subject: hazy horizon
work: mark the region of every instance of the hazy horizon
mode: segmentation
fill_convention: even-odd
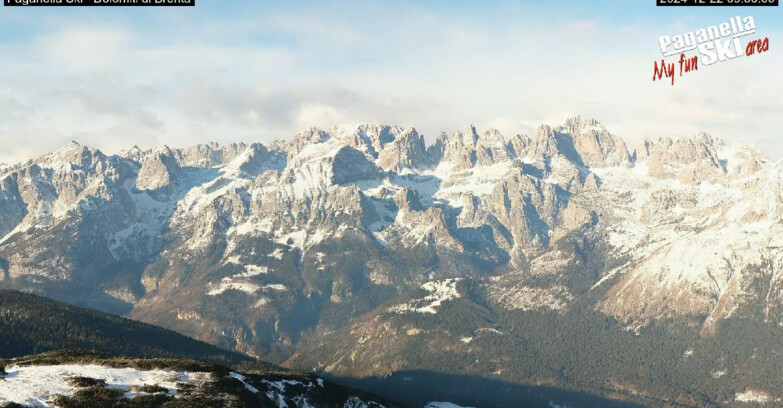
[[[184,141],[178,144],[165,143],[146,145],[134,144],[134,143],[111,150],[104,149],[98,146],[82,142],[76,139],[69,140],[37,156],[22,158],[20,160],[0,163],[6,165],[13,165],[33,160],[66,147],[72,143],[99,150],[105,154],[115,155],[135,147],[145,151],[165,146],[177,149],[187,148],[192,146],[215,143],[221,146],[236,143],[244,143],[248,144],[259,143],[267,145],[274,140],[283,140],[287,142],[291,140],[299,133],[311,128],[316,128],[322,130],[328,130],[340,127],[356,127],[366,125],[376,125],[415,129],[419,131],[416,126],[401,126],[391,123],[337,123],[330,126],[311,126],[305,127],[292,134],[260,140],[200,140]],[[553,123],[542,123],[535,127],[529,132],[516,132],[511,135],[493,127],[483,128],[476,127],[476,131],[480,134],[490,130],[499,130],[504,137],[508,138],[517,135],[523,135],[532,136],[536,128],[540,126],[550,126],[554,128],[563,125],[567,119],[579,117],[597,120],[611,133],[621,138],[626,144],[628,153],[632,155],[644,139],[629,138],[614,132],[598,118],[591,117],[584,115],[567,116],[561,121]],[[691,139],[702,133],[706,133],[728,145],[745,144],[760,151],[766,158],[775,161],[783,158],[770,157],[769,153],[762,151],[756,145],[740,140],[729,140],[716,136],[712,132],[701,130],[694,133],[668,136],[664,135],[659,138],[683,139]],[[466,124],[460,128],[440,131],[434,134],[427,134],[419,133],[425,137],[425,141],[428,146],[434,143],[437,136],[441,133],[446,133],[449,137],[458,132],[467,132],[473,124]],[[656,141],[659,137],[647,139]]]

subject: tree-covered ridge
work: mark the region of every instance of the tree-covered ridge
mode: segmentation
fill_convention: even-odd
[[[234,352],[227,351],[166,329],[128,319],[59,302],[34,295],[11,290],[0,290],[0,358],[9,358],[39,353],[50,350],[70,349],[96,350],[104,353],[142,358],[187,358],[234,366],[242,364],[260,364],[253,358]]]

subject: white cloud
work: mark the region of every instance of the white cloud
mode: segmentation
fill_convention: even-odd
[[[299,127],[315,126],[322,127],[327,127],[332,124],[344,122],[345,118],[341,114],[338,108],[332,106],[317,104],[309,104],[301,107],[299,114],[296,121]]]
[[[53,63],[58,69],[85,73],[87,72],[113,69],[119,66],[125,56],[128,33],[121,29],[106,27],[72,27],[53,34],[38,38],[36,46],[43,52],[43,60]]]
[[[596,28],[596,24],[594,21],[584,20],[577,21],[571,21],[564,24],[564,28],[568,31],[574,33],[582,33],[591,31]]]
[[[656,37],[673,29],[674,23],[661,28],[625,21],[620,25],[594,20],[562,19],[551,30],[552,16],[543,19],[520,5],[507,4],[488,8],[479,15],[454,9],[434,11],[423,6],[362,2],[349,5],[311,7],[305,10],[249,13],[238,19],[211,17],[162,17],[148,21],[121,20],[99,25],[85,19],[48,17],[53,21],[36,37],[0,40],[0,140],[0,162],[24,159],[51,150],[72,139],[112,152],[133,144],[148,147],[156,144],[187,145],[205,141],[263,141],[290,136],[303,127],[348,122],[376,122],[416,127],[429,137],[475,124],[480,128],[495,127],[507,134],[532,131],[541,123],[557,124],[573,114],[593,115],[634,145],[640,138],[691,134],[702,129],[729,140],[744,139],[777,158],[783,154],[775,133],[783,120],[782,80],[777,70],[783,57],[774,52],[711,66],[677,79],[675,86],[652,81],[652,61],[660,58]]]

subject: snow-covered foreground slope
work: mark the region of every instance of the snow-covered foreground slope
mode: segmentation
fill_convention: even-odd
[[[229,406],[238,408],[271,407],[334,408],[393,408],[394,404],[380,403],[372,396],[340,386],[311,375],[288,373],[241,374],[224,367],[187,360],[151,360],[103,357],[89,354],[75,355],[70,352],[54,352],[7,361],[5,371],[0,377],[0,404],[15,403],[27,407],[49,407],[116,406],[156,408],[170,405],[199,407]],[[63,364],[51,364],[58,359]]]
[[[27,406],[36,407],[52,407],[52,399],[57,396],[66,395],[72,395],[77,388],[68,380],[77,377],[85,377],[105,382],[108,387],[125,390],[127,398],[133,398],[137,393],[132,388],[145,385],[154,385],[164,388],[169,395],[175,395],[180,384],[188,384],[196,386],[200,386],[210,379],[210,373],[166,370],[142,370],[134,368],[118,368],[96,365],[84,365],[66,364],[64,365],[52,365],[17,367],[6,367],[6,373],[0,380],[0,402],[13,402]]]

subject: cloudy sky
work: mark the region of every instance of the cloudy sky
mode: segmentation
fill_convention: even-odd
[[[208,141],[263,141],[289,137],[302,128],[347,123],[382,123],[416,127],[428,137],[474,125],[482,129],[494,127],[506,133],[529,133],[540,123],[558,124],[569,116],[580,114],[597,118],[633,145],[644,137],[686,136],[703,129],[730,142],[739,140],[756,145],[774,159],[783,158],[783,144],[778,143],[783,121],[783,53],[776,48],[783,36],[780,8],[656,8],[653,1],[477,1],[282,1],[198,0],[196,8],[0,8],[0,162],[12,162],[37,156],[73,140],[112,153],[135,144],[145,148],[160,144],[183,146]],[[652,80],[653,61],[661,59],[657,38],[718,24],[735,15],[754,15],[760,36],[770,37],[770,52],[703,67],[677,80],[674,86]]]

